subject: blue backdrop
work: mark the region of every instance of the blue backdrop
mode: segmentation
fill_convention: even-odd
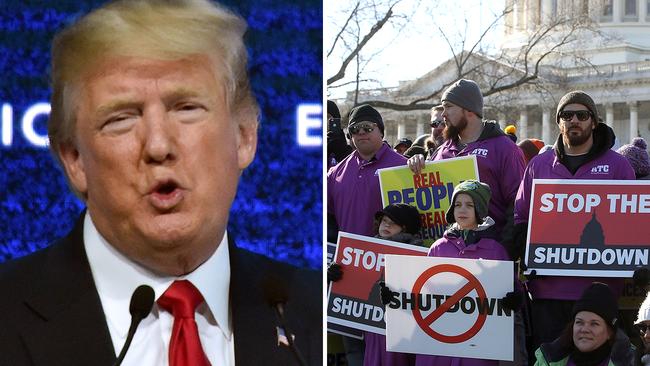
[[[257,156],[254,162],[242,175],[238,193],[231,211],[229,230],[240,246],[297,265],[320,268],[322,261],[322,151],[320,146],[306,147],[298,145],[296,111],[301,103],[322,103],[322,10],[320,0],[285,1],[246,0],[223,2],[239,12],[250,23],[246,42],[249,48],[251,81],[262,110],[262,119]],[[53,33],[104,1],[57,0],[53,1],[3,0],[0,6],[0,102],[1,106],[0,151],[0,262],[25,255],[47,245],[54,239],[66,234],[84,205],[68,189],[63,175],[46,148],[34,146],[23,131],[23,118],[29,107],[39,102],[48,102],[49,48]],[[41,112],[34,120],[33,130],[37,135],[46,136],[47,115]],[[320,135],[320,131],[311,131],[312,135]]]

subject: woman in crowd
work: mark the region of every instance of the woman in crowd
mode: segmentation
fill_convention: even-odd
[[[628,338],[622,330],[618,329],[618,309],[614,294],[606,284],[594,282],[584,292],[573,308],[573,321],[569,323],[560,336],[552,342],[542,344],[535,353],[536,359],[535,366],[630,366],[634,364],[634,350]]]

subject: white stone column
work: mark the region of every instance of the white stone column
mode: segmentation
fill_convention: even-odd
[[[523,108],[520,112],[520,116],[518,125],[518,142],[522,141],[524,139],[528,138],[528,112],[525,105]]]
[[[625,143],[630,143],[633,138],[638,136],[638,103],[637,101],[633,101],[627,103],[630,109],[630,134],[629,141]]]
[[[543,24],[548,24],[553,14],[552,4],[552,0],[543,0],[541,1],[540,22]]]
[[[405,137],[405,122],[403,121],[399,121],[401,122],[398,122],[397,136],[397,140],[401,139],[401,138]]]
[[[550,117],[552,112],[550,108],[543,108],[542,111],[542,139],[544,142],[544,144],[551,144],[553,143],[553,139],[551,135],[551,119]]]
[[[606,115],[605,121],[607,126],[613,128],[614,122],[614,112],[613,103],[605,103]]]
[[[640,2],[639,0],[638,12],[639,18],[639,22],[644,23],[646,23],[647,5],[647,0],[641,0]]]
[[[416,121],[416,136],[413,137],[413,140],[417,139],[417,138],[425,133],[424,130],[424,124],[420,121]]]
[[[612,13],[612,19],[614,23],[618,23],[622,21],[622,15],[624,8],[624,0],[613,0],[612,2],[613,6]]]

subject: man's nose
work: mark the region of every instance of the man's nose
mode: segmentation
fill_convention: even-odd
[[[144,144],[143,149],[144,160],[148,163],[160,163],[176,159],[175,142],[177,137],[173,123],[169,118],[165,110],[151,110],[147,115],[145,112],[144,121],[144,136],[143,140]]]

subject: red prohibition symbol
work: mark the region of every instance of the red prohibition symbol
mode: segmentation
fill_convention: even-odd
[[[417,279],[414,284],[412,291],[415,297],[415,305],[412,311],[415,320],[421,329],[431,337],[441,342],[448,343],[460,343],[469,340],[480,331],[486,320],[487,314],[479,312],[477,320],[469,330],[457,335],[444,335],[432,329],[432,324],[449,309],[471,291],[475,290],[482,301],[487,297],[484,289],[476,277],[467,270],[461,267],[450,264],[442,264],[430,268],[423,272]],[[424,318],[419,309],[418,297],[425,283],[434,275],[447,272],[458,274],[469,281],[432,312]]]

